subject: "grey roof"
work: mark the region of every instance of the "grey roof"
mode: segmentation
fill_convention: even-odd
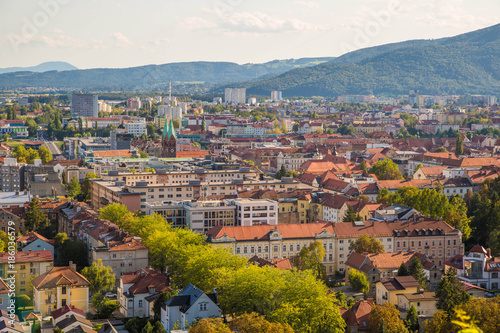
[[[30,202],[30,194],[28,190],[26,195],[23,191],[19,192],[16,193],[20,193],[17,196],[15,192],[0,192],[0,202],[3,204],[18,204],[28,202]]]
[[[182,312],[186,312],[204,293],[199,289],[192,284],[188,284],[183,290],[179,292],[179,294],[169,299],[165,304],[165,305],[169,307],[180,306]],[[207,296],[216,303],[216,294],[208,294]]]

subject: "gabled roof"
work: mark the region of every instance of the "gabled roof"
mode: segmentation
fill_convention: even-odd
[[[56,310],[52,311],[51,316],[56,320],[60,317],[65,315],[71,312],[72,313],[78,314],[83,317],[86,318],[85,312],[79,309],[74,306],[70,305],[66,305]]]
[[[94,328],[91,322],[85,318],[79,317],[81,316],[76,316],[72,313],[70,316],[64,319],[63,319],[56,324],[56,328],[57,327],[64,331],[65,328],[76,323],[78,323],[78,325],[82,325],[82,328],[86,326],[90,328]]]
[[[397,277],[389,278],[390,279],[380,281],[388,291],[399,290],[406,290],[407,288],[418,287],[421,285],[415,280],[416,279],[412,276],[395,276]]]
[[[373,305],[373,300],[360,300],[354,304],[350,309],[343,312],[342,317],[348,326],[358,326],[358,331],[364,331],[368,329],[369,322],[369,318]]]
[[[12,324],[5,320],[6,319],[0,321],[0,331],[3,332],[7,332],[7,329],[14,330],[20,332],[20,333],[24,333],[22,326],[17,323]]]
[[[38,289],[49,289],[54,288],[61,285],[82,286],[82,287],[91,285],[85,277],[79,273],[73,268],[69,267],[54,267],[49,271],[40,275],[32,281],[33,286]]]
[[[171,298],[165,303],[166,307],[180,307],[180,311],[186,313],[191,307],[203,294],[205,293],[190,283],[182,290],[179,294]],[[215,294],[206,294],[216,305],[217,303],[217,299]]]
[[[20,251],[16,252],[15,257],[15,262],[18,263],[44,262],[53,262],[53,256],[51,250],[43,250],[39,251]],[[9,262],[9,256],[10,256],[8,252],[3,252],[5,253],[0,253],[0,264],[4,264]]]
[[[151,289],[155,289],[155,292],[160,292],[164,291],[171,290],[169,286],[169,279],[167,275],[152,270],[146,273],[141,271],[131,274],[126,274],[122,276],[122,281],[124,284],[128,284],[132,283],[133,285],[128,289],[128,293],[133,295],[142,294],[149,294]]]
[[[273,259],[266,259],[259,257],[256,254],[255,256],[249,259],[249,262],[253,263],[259,266],[259,267],[268,266],[273,267],[279,269],[284,269],[291,270],[292,266],[289,258]]]
[[[29,244],[38,239],[44,241],[49,244],[54,245],[55,241],[56,240],[50,240],[41,235],[34,231],[32,231],[27,234],[18,238],[17,241],[18,242],[26,242],[26,244]]]

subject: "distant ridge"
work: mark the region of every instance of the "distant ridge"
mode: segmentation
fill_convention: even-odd
[[[268,95],[273,90],[282,90],[284,96],[323,96],[328,97],[349,94],[407,94],[410,89],[417,89],[424,94],[488,94],[500,96],[500,24],[452,37],[433,40],[419,40],[390,44],[354,51],[339,57],[330,62],[307,68],[295,69],[275,77],[240,84],[247,88],[249,93]]]
[[[76,89],[127,89],[146,90],[165,85],[170,81],[178,83],[198,83],[219,84],[251,80],[268,75],[274,76],[292,69],[316,65],[333,60],[333,57],[320,57],[316,58],[309,58],[276,60],[260,64],[247,64],[241,65],[229,62],[190,62],[172,63],[160,65],[151,65],[127,68],[100,68],[80,70],[51,71],[40,73],[25,69],[21,72],[13,72],[0,75],[0,88],[33,87],[46,87]]]
[[[53,61],[51,62],[45,62],[40,64],[36,66],[28,67],[18,67],[0,68],[0,74],[16,72],[21,72],[19,71],[28,72],[36,72],[40,73],[50,71],[59,71],[78,70],[78,68],[66,62]]]

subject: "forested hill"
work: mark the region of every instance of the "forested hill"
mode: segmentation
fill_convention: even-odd
[[[247,87],[249,93],[269,95],[271,90],[282,90],[284,96],[332,96],[348,94],[407,94],[409,89],[418,89],[423,94],[487,94],[500,95],[500,24],[491,27],[453,37],[429,41],[410,41],[356,51],[337,58],[330,62],[307,68],[295,69],[270,79],[250,82],[243,85]]]
[[[74,89],[100,88],[105,89],[130,89],[147,90],[167,84],[170,80],[175,83],[226,83],[251,80],[265,75],[280,74],[292,69],[316,65],[334,59],[332,56],[322,58],[309,58],[278,60],[260,64],[246,64],[242,65],[228,62],[188,62],[115,69],[108,68],[62,71],[53,71],[42,73],[31,72],[27,71],[10,73],[0,75],[0,88],[33,87],[48,87]]]

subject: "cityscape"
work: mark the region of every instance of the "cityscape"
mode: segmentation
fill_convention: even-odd
[[[500,110],[500,43],[499,4],[486,0],[477,6],[461,1],[386,4],[367,0],[343,4],[319,0],[257,5],[242,1],[193,1],[193,7],[180,3],[99,2],[29,1],[29,10],[14,2],[2,3],[6,26],[1,28],[0,81],[0,332],[19,333],[232,333],[395,333],[500,332]]]

